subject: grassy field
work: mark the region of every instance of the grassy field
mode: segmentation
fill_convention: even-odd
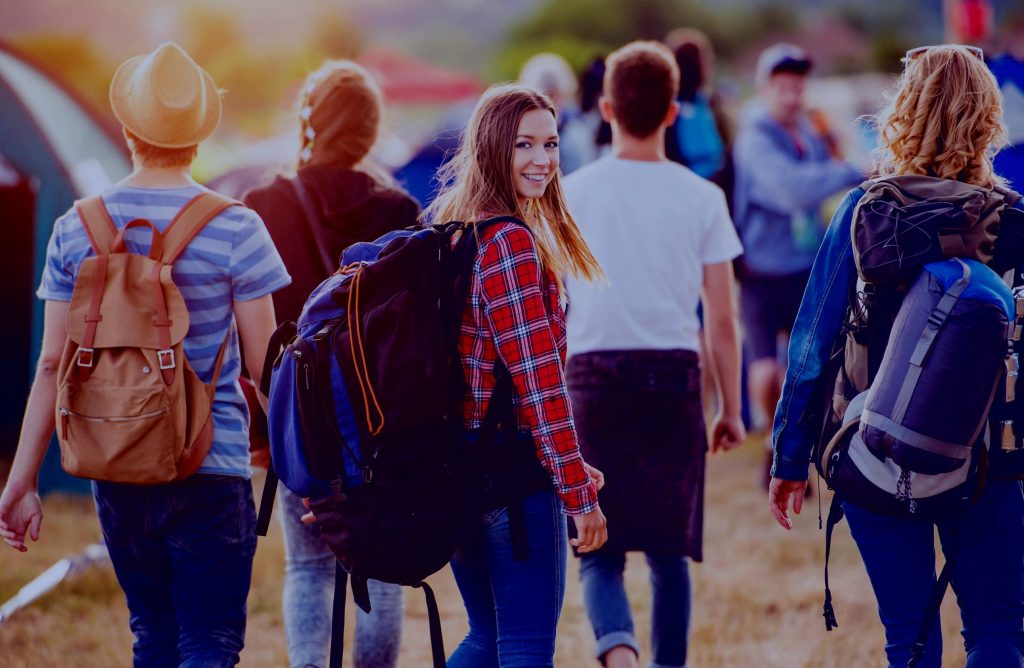
[[[882,631],[866,576],[844,522],[836,531],[831,573],[836,612],[841,627],[827,634],[821,617],[823,537],[817,526],[817,496],[808,506],[788,535],[772,521],[757,482],[762,453],[751,442],[737,452],[713,456],[710,461],[704,564],[693,565],[694,605],[690,667],[872,667],[884,664]],[[111,571],[97,568],[78,576],[0,625],[0,664],[8,668],[67,665],[93,667],[131,666],[131,639],[123,597]],[[47,498],[42,538],[26,555],[0,549],[0,602],[15,594],[19,588],[58,559],[100,539],[90,499],[80,498]],[[246,645],[240,665],[253,668],[287,666],[280,606],[283,554],[280,531],[274,522],[269,538],[262,539],[257,553]],[[556,665],[561,666],[598,666],[592,658],[593,639],[582,605],[575,561],[570,557],[569,587],[559,629]],[[423,594],[409,589],[400,665],[406,667],[429,666],[429,643]],[[446,649],[451,652],[467,629],[465,614],[449,570],[431,578],[443,615]],[[627,579],[642,645],[648,646],[650,598],[643,558],[631,558]],[[942,609],[946,667],[963,665],[964,659],[954,598],[950,592]]]

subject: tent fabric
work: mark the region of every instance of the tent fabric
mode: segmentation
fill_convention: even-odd
[[[9,170],[21,175],[18,183],[5,189],[16,201],[29,203],[19,207],[21,215],[5,210],[5,246],[21,249],[30,260],[14,275],[8,272],[1,277],[0,291],[12,293],[15,312],[8,320],[26,328],[20,344],[5,346],[0,353],[0,368],[18,359],[30,362],[19,366],[16,374],[6,374],[0,399],[0,435],[14,434],[16,440],[31,376],[41,345],[43,304],[32,297],[44,264],[46,247],[55,219],[71,207],[75,200],[98,191],[131,172],[129,156],[123,141],[101,118],[93,114],[69,88],[23,54],[0,42],[0,153]],[[88,487],[61,472],[56,447],[52,444],[41,475],[40,490],[87,491]]]
[[[377,48],[367,51],[357,59],[360,64],[375,75],[388,102],[402,104],[452,103],[478,94],[482,87],[477,78],[471,75],[426,62],[397,50]]]

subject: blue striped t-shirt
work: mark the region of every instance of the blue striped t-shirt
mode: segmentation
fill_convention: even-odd
[[[266,295],[290,283],[291,279],[262,221],[254,211],[234,205],[210,221],[192,241],[173,266],[172,276],[185,301],[190,317],[190,326],[184,342],[185,353],[192,368],[203,382],[210,382],[217,353],[226,336],[230,337],[213,403],[214,443],[198,472],[249,477],[248,432],[249,417],[246,404],[237,381],[241,367],[238,336],[233,317],[233,301],[246,301]],[[76,212],[73,208],[56,221],[49,243],[41,283],[36,294],[42,300],[70,301],[78,272],[83,260],[95,254]],[[199,186],[159,189],[116,186],[101,194],[104,204],[118,229],[136,218],[147,219],[163,232],[181,208],[204,189]],[[131,252],[145,254],[149,253],[150,233],[148,229],[131,228],[126,235],[126,247]]]

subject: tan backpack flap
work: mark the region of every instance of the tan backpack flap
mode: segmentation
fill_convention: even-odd
[[[244,206],[239,202],[215,192],[206,190],[193,198],[183,207],[167,227],[164,233],[164,245],[163,262],[172,266],[181,254],[205,226],[210,221],[226,209],[232,206]]]
[[[85,230],[96,255],[105,255],[110,253],[117,233],[117,228],[105,207],[100,195],[95,195],[75,202],[74,207]]]
[[[184,339],[190,324],[189,314],[184,300],[172,280],[170,266],[161,264],[147,257],[129,253],[123,253],[105,257],[107,266],[104,279],[102,304],[92,346],[94,348],[135,347],[158,349],[170,347],[161,341],[160,328],[154,326],[159,314],[158,310],[159,288],[166,304],[170,345],[176,345]],[[87,317],[91,307],[92,295],[103,268],[101,258],[89,257],[82,263],[74,289],[67,318],[68,337],[80,345],[86,343]],[[140,309],[139,304],[144,304],[146,308]]]

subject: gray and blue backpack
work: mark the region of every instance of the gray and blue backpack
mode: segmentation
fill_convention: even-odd
[[[828,631],[837,626],[828,585],[828,565],[833,527],[843,518],[843,500],[877,513],[934,520],[950,517],[979,496],[994,459],[1007,462],[1005,473],[1021,466],[1021,439],[1013,425],[1017,361],[1018,317],[1024,314],[1024,296],[1016,301],[1010,280],[1024,256],[1021,212],[1013,207],[1021,196],[1002,187],[990,190],[955,181],[921,176],[878,178],[861,185],[865,192],[854,210],[850,239],[859,277],[851,287],[848,314],[823,376],[821,411],[822,433],[812,457],[819,474],[834,493],[826,525],[825,618]],[[916,643],[918,660],[931,625],[924,623]],[[940,601],[950,574],[945,568],[934,599]]]

